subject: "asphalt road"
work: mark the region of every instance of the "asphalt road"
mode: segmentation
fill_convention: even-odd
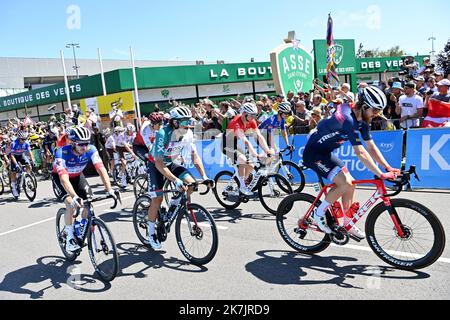
[[[450,265],[450,247],[448,239],[446,248],[440,260],[429,268],[414,272],[397,270],[387,265],[372,252],[365,241],[358,243],[352,241],[345,247],[330,246],[327,250],[316,256],[307,256],[296,253],[285,244],[277,230],[274,217],[266,213],[260,203],[256,202],[241,205],[237,210],[229,212],[219,208],[212,194],[205,196],[195,196],[194,200],[207,207],[215,218],[219,229],[219,249],[213,261],[202,268],[189,264],[179,250],[172,232],[160,251],[156,252],[141,246],[132,226],[131,212],[134,201],[132,192],[123,193],[123,208],[109,210],[110,202],[97,203],[95,207],[97,215],[108,224],[112,231],[119,248],[121,272],[113,282],[105,284],[96,277],[86,249],[75,263],[66,262],[55,237],[55,215],[61,204],[55,203],[50,181],[38,182],[38,198],[31,204],[24,198],[15,203],[9,193],[0,197],[0,299],[131,299],[135,300],[150,299],[208,300],[213,299],[280,300],[319,299],[447,299],[450,295],[450,278],[448,272]],[[449,213],[450,193],[406,192],[399,197],[415,200],[430,208],[440,219],[446,231],[450,230],[450,217]],[[102,192],[99,178],[89,178],[96,192]],[[358,200],[367,199],[372,192],[364,189],[358,191]],[[313,193],[312,188],[306,188],[305,192]]]

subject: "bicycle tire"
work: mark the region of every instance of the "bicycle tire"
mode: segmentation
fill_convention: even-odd
[[[278,208],[281,202],[281,194],[275,195],[275,199],[280,199],[276,204],[277,207],[271,206],[267,203],[268,197],[263,194],[264,190],[263,189],[269,181],[269,180],[273,178],[276,180],[274,185],[279,186],[281,190],[289,195],[293,193],[293,190],[288,180],[283,176],[279,174],[271,174],[264,178],[259,182],[258,189],[258,195],[261,203],[266,210],[273,215],[276,215],[278,211]],[[271,199],[274,199],[272,196]]]
[[[147,225],[148,209],[151,204],[151,198],[147,195],[143,195],[138,198],[135,202],[133,206],[133,227],[138,238],[143,245],[149,248],[151,248],[148,242],[148,229]]]
[[[115,165],[113,169],[113,180],[114,184],[121,188],[122,188],[122,181],[119,177],[119,173],[121,170],[121,165],[119,164],[117,165]]]
[[[77,258],[78,254],[76,253],[66,251],[65,247],[66,241],[66,236],[64,228],[65,226],[64,217],[66,209],[64,208],[60,208],[57,213],[56,218],[56,234],[58,243],[64,255],[68,261],[73,261]],[[62,225],[61,224],[61,218],[63,219],[62,221]],[[61,231],[61,225],[62,229]]]
[[[425,219],[429,224],[433,232],[434,240],[433,244],[428,253],[421,258],[413,260],[402,260],[389,253],[383,247],[380,243],[379,237],[377,238],[375,227],[378,220],[383,213],[389,215],[387,208],[383,203],[378,204],[368,215],[365,228],[368,242],[370,247],[379,258],[390,265],[405,270],[415,270],[424,268],[429,266],[438,260],[442,253],[445,247],[445,233],[441,223],[434,213],[424,206],[414,201],[406,199],[391,199],[391,204],[398,214],[400,208],[405,208],[417,213]],[[403,226],[411,230],[411,235],[409,239],[400,239],[404,250],[406,242],[412,240],[421,234],[414,231],[411,225],[407,225],[409,221],[406,217],[401,220]],[[422,230],[427,226],[420,225]],[[392,231],[395,230],[392,223]],[[424,248],[421,244],[420,248]],[[416,223],[419,218],[416,218]],[[398,250],[397,248],[394,252]]]
[[[293,192],[297,193],[301,193],[303,190],[305,186],[306,182],[305,176],[302,169],[295,163],[291,161],[284,161],[283,160],[282,165],[286,167],[290,167],[289,171],[290,173],[295,172],[292,174],[292,178],[287,176],[286,175],[281,173],[282,169],[282,166],[279,166],[278,170],[277,174],[278,173],[285,177],[290,183],[293,188]],[[298,182],[294,183],[294,181],[292,180],[296,178],[301,180]]]
[[[10,178],[8,170],[7,171],[5,167],[4,167],[2,171],[3,180],[6,186],[10,185]]]
[[[52,187],[54,194],[56,198],[59,202],[62,202],[62,191],[57,187],[56,183],[52,177]]]
[[[96,272],[102,280],[108,282],[112,281],[116,277],[119,272],[120,267],[119,264],[119,257],[115,241],[113,236],[110,230],[106,224],[102,220],[95,218],[92,223],[88,232],[87,238],[88,240],[88,249],[90,258]],[[102,265],[103,263],[98,264],[94,258],[94,254],[93,239],[95,236],[95,228],[103,229],[103,232],[99,233],[103,237],[109,237],[110,245],[106,248],[102,248],[103,252],[107,251],[106,255],[111,256],[112,260],[112,266],[111,271],[106,272]]]
[[[133,186],[133,191],[136,199],[137,199],[141,196],[146,194],[148,190],[148,176],[146,175],[138,175],[134,181]]]
[[[305,237],[309,234],[319,236],[319,240],[310,240],[300,239],[299,235],[295,230],[298,225],[299,219],[303,218],[307,211],[315,201],[315,197],[311,195],[303,193],[295,193],[285,198],[280,204],[276,218],[277,229],[284,241],[293,249],[301,253],[311,255],[319,253],[328,248],[331,243],[331,241],[328,235],[312,230],[307,229]],[[299,242],[290,235],[295,234],[295,238],[298,238],[303,241],[308,243],[308,241],[314,242],[318,242],[316,245],[308,246]],[[299,214],[297,209],[293,210],[296,202],[303,202],[304,206]],[[297,212],[297,215],[289,216],[292,211]],[[316,208],[322,203],[319,199],[316,204]],[[293,222],[288,224],[288,219]]]
[[[175,224],[175,231],[177,243],[182,253],[192,264],[200,266],[209,263],[215,256],[217,252],[219,242],[217,228],[213,217],[205,208],[197,204],[189,204],[186,210],[179,213]],[[199,239],[191,233],[189,236],[195,241],[198,240],[203,242],[201,243],[207,243],[204,240],[205,233],[203,232],[206,228],[205,224],[209,225],[211,232],[211,247],[205,255],[201,257],[192,255],[194,253],[188,251],[186,247],[189,241],[185,241],[186,236],[183,237],[181,229],[183,220],[185,219],[186,223],[194,227],[192,220],[192,213],[195,210],[196,221],[200,224],[201,231],[199,230],[198,238],[201,234],[201,239]],[[200,244],[198,241],[193,247],[199,248]],[[197,216],[196,212],[202,213]]]
[[[239,181],[236,177],[235,178],[233,173],[229,171],[223,171],[218,173],[214,179],[215,185],[213,189],[213,193],[216,199],[222,207],[226,209],[231,210],[238,208],[241,203],[241,199],[235,202],[231,201],[228,203],[224,202],[222,193],[219,196],[219,191],[217,190],[218,184],[219,181],[222,176],[227,176],[234,180],[234,181],[237,185],[238,189],[240,186]],[[236,191],[239,192],[239,190]],[[236,198],[239,199],[239,197]]]
[[[31,174],[25,173],[24,175],[23,186],[23,190],[26,196],[29,200],[31,202],[33,202],[35,200],[37,193],[37,184],[35,180]]]
[[[166,180],[164,184],[163,190],[172,190],[176,189],[174,183],[167,179]],[[167,207],[169,208],[169,204],[171,200],[171,194],[169,193],[164,193],[164,200]]]
[[[0,176],[0,194],[1,196],[4,192],[4,183],[3,178],[4,177]]]

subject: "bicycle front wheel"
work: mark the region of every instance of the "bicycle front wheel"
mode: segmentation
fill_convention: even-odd
[[[142,174],[137,176],[133,184],[133,189],[136,200],[137,199],[141,196],[146,194],[148,190],[148,177],[146,174]]]
[[[231,172],[227,171],[223,171],[216,175],[215,180],[215,187],[213,188],[213,192],[216,199],[222,207],[231,210],[236,209],[241,203],[239,191],[240,185],[238,180]]]
[[[3,177],[0,176],[0,194],[1,196],[4,192],[4,186]]]
[[[77,258],[78,254],[74,252],[70,252],[66,250],[66,240],[67,236],[65,228],[65,222],[64,218],[66,210],[65,208],[62,208],[58,210],[56,218],[56,234],[58,243],[64,255],[68,261],[73,261]]]
[[[280,204],[285,197],[293,193],[292,188],[288,180],[279,174],[273,174],[275,175],[270,175],[259,183],[258,192],[261,203],[266,210],[273,215],[277,215],[277,210]]]
[[[403,199],[391,199],[392,208],[398,218],[399,222],[404,234],[403,238],[399,235],[387,207],[382,203],[376,206],[370,213],[366,222],[366,231],[368,243],[375,254],[385,262],[395,267],[407,270],[415,270],[427,267],[434,263],[441,255],[445,246],[445,235],[443,227],[439,220],[428,208],[414,201]]]
[[[30,202],[33,202],[35,200],[36,196],[36,192],[37,186],[36,182],[33,178],[33,176],[27,173],[24,176],[23,185],[23,189],[27,198],[28,198]]]
[[[285,198],[281,203],[278,209],[276,220],[278,231],[285,242],[292,248],[300,253],[309,254],[316,254],[327,249],[331,242],[328,235],[318,231],[312,218],[305,219],[305,215],[315,201],[315,197],[311,195],[302,193],[299,194],[295,193]],[[315,207],[315,211],[322,202],[318,201]]]
[[[280,174],[287,179],[292,187],[294,193],[301,193],[303,190],[305,186],[305,176],[302,169],[296,164],[294,162],[288,161],[283,161],[281,166],[280,164],[277,174],[278,173]]]
[[[135,203],[133,207],[133,226],[136,234],[141,243],[147,247],[150,247],[148,240],[148,211],[151,205],[151,199],[148,195],[143,195],[138,198]]]
[[[218,234],[216,225],[214,220],[210,213],[206,209],[199,205],[195,204],[189,204],[187,210],[185,210],[178,215],[175,226],[176,238],[179,247],[182,253],[189,261],[195,265],[204,265],[210,262],[216,254],[218,247]]]
[[[95,270],[102,280],[108,282],[112,281],[117,275],[119,271],[119,259],[116,245],[112,233],[103,221],[97,218],[92,221],[88,236],[88,249],[90,258]]]

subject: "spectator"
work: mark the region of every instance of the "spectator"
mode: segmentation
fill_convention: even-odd
[[[420,96],[416,94],[415,89],[415,85],[412,81],[404,85],[405,94],[400,97],[398,102],[396,105],[396,113],[400,113],[401,116],[400,121],[401,128],[407,129],[420,126],[420,118],[422,117],[424,104],[423,100]]]
[[[227,127],[229,123],[237,114],[237,112],[232,108],[230,103],[225,101],[219,103],[219,109],[216,113],[217,116],[222,126],[221,125],[222,132],[225,132]]]
[[[290,131],[293,134],[306,134],[310,131],[309,127],[311,116],[311,112],[306,109],[306,105],[304,101],[301,100],[296,103],[296,106],[295,111],[292,117],[293,119],[291,126]]]
[[[311,116],[309,123],[309,128],[310,134],[315,130],[316,130],[318,124],[322,119],[322,111],[319,107],[315,107],[312,109]]]
[[[408,56],[407,56],[402,67],[403,70],[407,71],[407,72],[410,77],[414,77],[418,75],[419,66],[418,62],[415,61],[414,56],[410,55]]]
[[[325,115],[326,113],[327,107],[325,103],[323,102],[322,97],[320,94],[316,93],[312,101],[312,108],[320,108],[322,115]]]
[[[111,122],[111,126],[112,128],[119,127],[117,126],[123,127],[123,122],[124,116],[122,110],[118,107],[118,103],[116,102],[112,104],[112,110],[109,115],[110,117]]]
[[[428,69],[430,72],[433,71],[434,67],[435,66],[430,64],[430,59],[429,57],[425,57],[423,60],[423,66],[418,69],[418,74],[420,75],[424,75],[425,71]]]
[[[450,127],[450,95],[449,91],[450,85],[450,80],[445,79],[438,82],[438,92],[432,95],[427,95],[425,102],[425,106],[428,107],[429,111],[427,116],[422,123],[422,127],[426,128],[441,127]]]
[[[342,99],[343,101],[347,103],[351,103],[355,102],[355,95],[350,91],[351,87],[350,84],[346,83],[344,83],[343,85],[342,83],[341,89],[337,97],[338,98]]]

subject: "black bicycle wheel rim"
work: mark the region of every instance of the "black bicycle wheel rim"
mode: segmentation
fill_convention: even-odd
[[[293,193],[292,188],[289,183],[288,180],[281,175],[277,174],[273,175],[270,175],[259,183],[258,189],[258,193],[261,203],[266,210],[271,214],[276,215],[278,211],[278,208],[284,198],[289,195]],[[274,188],[278,186],[280,190],[274,190],[275,194],[271,195],[264,190],[268,190],[268,184],[271,183]]]
[[[287,166],[288,170],[292,175],[292,177],[286,177],[286,175],[283,171],[281,166],[279,167],[278,172],[280,174],[286,178],[289,182],[292,187],[294,193],[301,193],[303,190],[305,186],[305,177],[303,171],[298,165],[293,162],[289,161],[283,161],[283,166]]]
[[[200,205],[194,204],[190,204],[186,210],[178,215],[175,226],[175,230],[177,243],[182,253],[189,261],[195,265],[204,265],[210,262],[216,255],[218,247],[218,234],[216,225],[214,219],[208,211]],[[198,225],[201,230],[201,236],[194,236],[190,233],[188,224],[190,224],[191,228],[195,228],[195,224],[192,218],[192,212],[195,215]],[[195,253],[193,249],[199,249]],[[198,248],[202,245],[202,249]],[[210,248],[205,250],[204,248]]]
[[[30,200],[28,201],[33,202],[36,197],[36,189],[37,185],[32,175],[28,174],[25,174],[23,183],[23,187],[26,197]]]
[[[1,196],[4,192],[4,186],[3,177],[0,176],[0,194]]]
[[[331,244],[329,236],[323,233],[307,229],[305,238],[300,240],[300,234],[294,229],[298,228],[298,221],[303,218],[309,208],[315,202],[315,197],[308,194],[300,193],[301,194],[294,193],[283,200],[280,205],[276,217],[277,228],[283,240],[293,249],[301,253],[308,254],[316,254],[325,250]],[[320,206],[321,201],[317,201],[316,207]]]
[[[136,200],[137,199],[141,196],[146,194],[148,189],[148,180],[147,175],[140,175],[138,176],[137,176],[133,184],[133,189]]]
[[[133,207],[133,225],[136,235],[141,243],[147,247],[150,247],[148,240],[148,228],[147,224],[148,218],[148,209],[151,204],[151,198],[147,196],[140,196],[136,201]]]
[[[79,256],[75,253],[70,252],[66,251],[65,247],[66,241],[66,236],[64,228],[65,228],[64,215],[65,217],[65,210],[66,209],[62,208],[58,210],[56,217],[56,235],[58,243],[64,255],[68,261],[73,261]]]
[[[215,180],[214,178],[215,183],[215,187],[213,189],[213,193],[216,199],[221,206],[226,209],[231,210],[236,209],[241,203],[241,201],[239,200],[235,202],[231,201],[225,202],[224,195],[221,193],[228,190],[221,190],[223,189],[218,190],[218,186],[222,186],[220,185],[224,183],[222,182],[218,182],[222,179],[221,178],[226,176],[231,178],[227,180],[233,180],[237,187],[238,189],[239,187],[239,181],[235,178],[233,177],[233,173],[227,171],[223,171],[216,175]],[[238,195],[236,198],[239,199]],[[238,190],[237,190],[238,193],[240,191]],[[233,187],[233,191],[235,191]]]
[[[103,281],[110,282],[116,277],[119,271],[119,260],[118,253],[114,238],[111,232],[105,223],[101,220],[95,219],[92,224],[91,228],[88,232],[88,247],[90,258],[96,272]],[[100,263],[93,256],[100,256],[101,252],[109,259]],[[101,249],[103,243],[104,243],[103,247],[106,249]],[[92,242],[96,240],[96,245]]]
[[[383,203],[376,206],[370,213],[366,222],[366,232],[369,245],[376,255],[385,262],[397,268],[408,270],[418,270],[429,266],[438,260],[442,253],[445,247],[445,232],[438,218],[428,209],[419,203],[405,199],[391,199],[391,203],[400,218],[401,222],[409,231],[411,235],[408,239],[401,240],[398,236],[395,241],[394,225],[388,212]],[[391,228],[391,236],[383,236],[384,228]],[[420,254],[416,252],[412,252],[411,248],[419,249],[428,252]],[[410,256],[412,260],[401,259],[400,256]],[[425,239],[432,234],[433,240]],[[410,213],[415,212],[415,217]],[[390,220],[390,225],[386,222]]]

